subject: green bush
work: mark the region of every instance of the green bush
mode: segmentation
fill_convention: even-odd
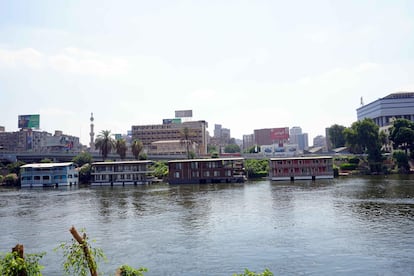
[[[360,161],[361,160],[357,157],[352,157],[354,158],[350,158],[348,162],[352,164],[354,164],[358,165]]]
[[[259,159],[261,160],[255,159],[246,159],[245,162],[246,173],[249,178],[256,178],[265,177],[268,175],[269,171],[269,161],[266,159]]]
[[[17,252],[13,252],[9,253],[1,253],[0,260],[0,275],[11,276],[19,275],[42,276],[41,271],[44,267],[39,264],[39,260],[45,255],[45,253],[35,254],[25,254],[24,258],[20,257]]]
[[[356,164],[346,163],[344,163],[340,165],[340,169],[343,170],[354,170],[358,168],[358,165]]]

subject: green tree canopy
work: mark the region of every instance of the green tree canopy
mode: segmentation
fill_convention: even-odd
[[[345,146],[346,142],[344,131],[346,128],[345,126],[337,125],[339,124],[334,124],[329,128],[328,132],[330,140],[331,143],[333,148],[337,148]]]
[[[108,155],[115,147],[115,142],[113,138],[111,136],[111,131],[107,130],[102,130],[95,141],[95,148],[99,150],[102,155],[104,161],[106,159]]]
[[[136,160],[140,159],[140,155],[143,150],[144,146],[142,142],[136,139],[132,142],[131,146],[131,150]]]
[[[240,145],[234,144],[229,144],[225,146],[224,151],[226,153],[239,153],[241,150],[239,146]]]
[[[124,160],[126,156],[127,148],[126,142],[125,139],[122,138],[116,141],[116,150],[117,152],[120,156],[121,160]]]
[[[405,119],[399,118],[401,119],[396,119],[393,123],[393,125],[390,130],[390,134],[389,139],[393,142],[394,148],[399,148],[403,150],[407,153],[407,150],[414,151],[414,124],[412,121]]]
[[[78,167],[82,167],[84,164],[88,164],[92,163],[93,159],[90,153],[86,152],[82,152],[80,153],[72,159],[72,163],[73,161]]]
[[[381,146],[379,134],[379,128],[372,119],[368,118],[353,123],[350,128],[346,128],[344,131],[346,142],[350,149],[354,153],[364,153],[368,154],[368,159],[372,162],[378,162],[382,160],[381,153]]]

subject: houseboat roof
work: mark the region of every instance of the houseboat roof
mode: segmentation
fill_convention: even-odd
[[[101,165],[124,164],[132,164],[147,163],[151,163],[154,161],[150,160],[135,160],[133,161],[113,161],[99,162],[95,162],[91,164],[94,165]]]
[[[181,162],[200,162],[217,161],[226,161],[235,160],[233,161],[240,160],[240,161],[245,159],[242,157],[237,157],[233,158],[213,158],[195,159],[188,159],[176,160],[172,160],[168,161],[168,163]]]
[[[270,160],[302,160],[306,160],[323,159],[332,159],[332,156],[302,156],[300,157],[284,157],[270,158]]]
[[[68,166],[73,164],[73,162],[64,162],[60,163],[37,163],[22,165],[21,168],[48,168],[59,167],[63,167]]]

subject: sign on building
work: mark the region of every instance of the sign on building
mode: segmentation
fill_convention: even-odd
[[[40,123],[40,115],[36,114],[34,115],[19,115],[18,118],[18,128],[30,128],[39,129]]]

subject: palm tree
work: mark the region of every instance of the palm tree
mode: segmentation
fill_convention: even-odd
[[[125,159],[127,150],[126,142],[125,139],[122,138],[116,141],[116,150],[117,152],[120,156],[121,160]]]
[[[131,146],[131,150],[136,160],[140,159],[139,158],[139,156],[142,151],[144,147],[142,142],[136,139],[132,142]]]
[[[110,152],[115,148],[115,144],[114,140],[111,136],[111,131],[107,130],[102,130],[95,141],[95,149],[99,149],[100,153],[102,154],[103,160],[105,160]]]
[[[181,143],[184,144],[185,144],[186,148],[187,157],[189,160],[191,156],[190,151],[190,144],[192,144],[192,138],[195,137],[195,133],[190,129],[188,127],[184,127],[184,128],[180,130],[181,138]]]

